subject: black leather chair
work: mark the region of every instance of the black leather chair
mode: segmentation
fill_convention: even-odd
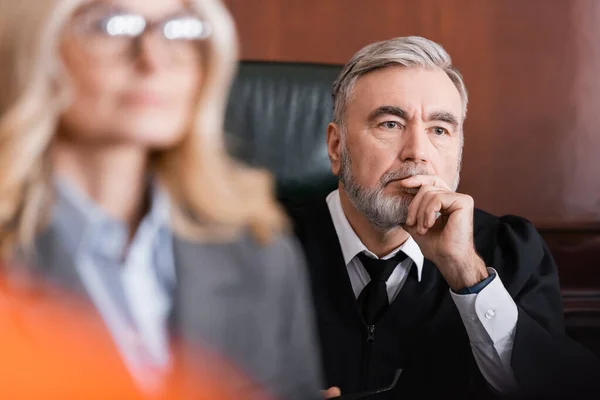
[[[278,198],[287,204],[298,202],[327,193],[336,187],[336,179],[332,174],[325,144],[326,128],[332,117],[331,87],[341,68],[337,66],[293,63],[243,62],[240,67],[237,78],[233,85],[228,110],[226,126],[230,151],[239,159],[250,165],[264,167],[275,175]]]

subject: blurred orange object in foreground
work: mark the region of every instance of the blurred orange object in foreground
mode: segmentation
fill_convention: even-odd
[[[135,386],[112,341],[95,311],[74,298],[46,287],[30,286],[25,289],[7,285],[5,280],[0,280],[0,375],[3,381],[0,385],[0,399],[18,400],[23,399],[83,399],[87,400],[146,399]],[[194,375],[192,380],[185,381],[182,375],[173,374],[161,394],[151,398],[164,399],[231,399],[240,397],[229,392],[233,382],[222,374],[215,373]]]

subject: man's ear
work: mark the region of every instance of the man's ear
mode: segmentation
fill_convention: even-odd
[[[332,172],[335,176],[339,176],[341,165],[340,156],[341,158],[342,144],[342,137],[341,139],[342,132],[341,127],[332,121],[327,127],[327,135],[326,137],[328,154],[331,164]]]

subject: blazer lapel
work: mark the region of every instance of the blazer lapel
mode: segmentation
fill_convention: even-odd
[[[176,274],[176,283],[170,320],[172,346],[178,367],[201,375],[208,370],[208,376],[218,371],[237,377],[227,382],[234,392],[251,393],[257,389],[254,383],[247,379],[242,371],[246,368],[260,375],[262,359],[255,349],[259,340],[256,335],[265,320],[256,317],[255,309],[265,305],[257,298],[262,282],[257,282],[263,276],[255,269],[261,267],[252,246],[246,246],[243,237],[238,241],[223,243],[208,243],[192,242],[179,238],[174,238],[174,254]],[[192,384],[197,384],[197,375],[191,374]]]
[[[80,278],[73,260],[61,243],[55,231],[51,227],[40,234],[36,237],[33,259],[30,261],[26,261],[28,267],[40,274],[51,283],[55,283],[77,295],[81,296],[88,300],[90,300],[86,290]]]
[[[217,335],[224,315],[230,307],[235,310],[234,303],[244,296],[239,295],[244,289],[244,278],[232,268],[232,264],[243,265],[244,261],[235,251],[234,247],[227,244],[191,242],[175,236],[173,245],[176,275],[176,283],[173,298],[173,304],[170,322],[173,334],[180,339],[189,342],[198,342],[200,337],[212,338],[212,333]]]

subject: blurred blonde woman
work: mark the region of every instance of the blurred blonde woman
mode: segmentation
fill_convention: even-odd
[[[18,265],[83,297],[96,311],[137,388],[146,393],[156,395],[174,364],[173,343],[178,342],[211,349],[225,356],[239,372],[272,395],[287,399],[317,396],[319,368],[313,341],[313,325],[302,258],[286,232],[286,222],[271,193],[271,180],[265,173],[238,165],[227,156],[223,143],[224,111],[237,57],[235,30],[229,14],[219,0],[0,0],[0,244],[4,265]],[[181,357],[194,364],[201,363],[184,351]]]

